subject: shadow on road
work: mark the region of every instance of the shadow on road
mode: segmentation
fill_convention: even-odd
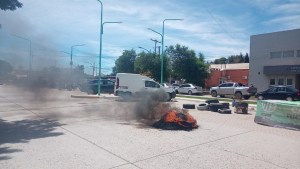
[[[63,135],[63,133],[61,132],[54,132],[54,130],[58,127],[63,125],[58,122],[59,121],[54,120],[40,119],[28,120],[23,120],[10,122],[0,119],[0,160],[7,160],[12,158],[8,156],[8,154],[17,152],[21,152],[23,150],[17,149],[13,149],[6,145],[4,147],[4,144],[25,143],[29,142],[30,140],[49,137],[53,137]]]

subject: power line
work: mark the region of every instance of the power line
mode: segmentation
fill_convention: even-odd
[[[234,39],[231,35],[222,25],[214,16],[210,10],[205,6],[203,2],[199,1],[202,5],[203,7],[211,17],[217,24],[222,30],[223,28],[223,31],[227,34],[233,39]]]

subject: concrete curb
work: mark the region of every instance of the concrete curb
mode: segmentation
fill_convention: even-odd
[[[95,95],[71,95],[72,98],[86,98],[97,99],[101,98],[108,99],[113,99],[120,98],[117,96],[111,95],[113,96],[109,95],[99,95],[101,96]]]
[[[93,95],[71,95],[71,98],[101,98],[101,97]]]

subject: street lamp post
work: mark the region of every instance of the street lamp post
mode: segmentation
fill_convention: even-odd
[[[163,21],[163,25],[162,34],[150,28],[147,28],[150,30],[160,35],[162,39],[162,45],[161,60],[161,79],[160,81],[162,85],[163,81],[163,66],[164,50],[164,27],[165,21],[176,20],[184,20],[182,19],[164,19]]]
[[[161,83],[163,83],[163,66],[164,52],[164,27],[165,21],[176,20],[184,20],[182,19],[164,19],[163,23],[162,36],[162,48],[161,63]]]
[[[101,84],[100,86],[101,80],[101,65],[102,49],[102,40],[103,30],[104,24],[109,23],[123,23],[121,22],[103,22],[103,4],[100,0],[96,0],[100,3],[101,7],[100,22],[100,40],[99,55],[99,62],[98,71],[99,69],[98,76],[98,96],[100,96],[101,88]]]
[[[150,51],[144,48],[139,46],[138,48],[142,49],[148,52],[149,54],[150,52]]]
[[[15,35],[12,36],[14,36],[21,39],[28,41],[29,41],[29,48],[30,46],[29,53],[29,64],[27,77],[29,77],[30,71],[31,73],[32,65],[32,54],[31,50],[32,52],[31,45],[31,40],[29,39],[27,39],[23,37]]]
[[[162,40],[163,40],[163,35],[160,33],[150,28],[147,29],[150,30],[160,35]],[[159,54],[160,54],[160,53],[159,52]]]

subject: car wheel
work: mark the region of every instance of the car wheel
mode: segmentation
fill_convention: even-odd
[[[224,98],[226,96],[224,95],[220,95],[221,98]]]
[[[285,99],[288,101],[293,101],[293,98],[289,96]]]
[[[178,94],[178,90],[175,90],[176,94]]]
[[[264,97],[260,95],[259,97],[258,95],[258,100],[263,100],[264,98]]]
[[[243,97],[242,93],[240,92],[236,92],[235,94],[235,98],[238,99],[242,99]]]
[[[172,95],[173,94],[169,93],[168,92],[166,101],[171,101],[172,97]]]
[[[211,93],[212,97],[217,97],[217,92],[216,91],[212,91]]]
[[[192,95],[192,91],[189,90],[188,93],[188,95]]]

